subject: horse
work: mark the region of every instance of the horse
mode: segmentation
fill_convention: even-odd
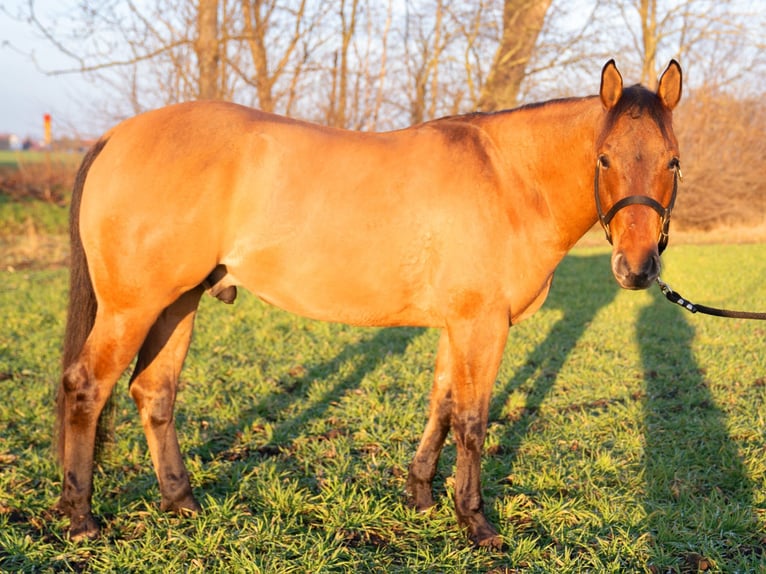
[[[241,286],[268,303],[310,318],[364,326],[421,326],[441,329],[426,427],[408,471],[407,492],[413,506],[422,512],[434,505],[432,483],[446,435],[452,429],[457,452],[454,500],[457,521],[475,545],[501,549],[502,537],[484,514],[479,472],[491,394],[511,326],[533,314],[545,301],[558,262],[599,221],[612,245],[611,272],[622,289],[646,289],[658,276],[679,174],[679,147],[672,128],[672,112],[682,96],[682,70],[674,59],[661,74],[656,92],[639,85],[626,87],[613,59],[602,67],[599,95],[548,101],[494,113],[474,113],[437,119],[396,131],[368,133],[329,128],[220,101],[200,101],[172,105],[131,117],[105,133],[85,156],[76,178],[70,213],[71,257],[70,288],[61,380],[57,397],[58,456],[63,478],[57,509],[69,518],[69,538],[97,537],[100,526],[91,511],[97,424],[118,378],[138,355],[128,389],[140,415],[161,495],[160,509],[180,513],[199,511],[176,437],[174,410],[178,379],[190,343],[197,305],[205,292],[230,303]]]

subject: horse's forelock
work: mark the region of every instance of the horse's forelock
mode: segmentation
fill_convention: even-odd
[[[598,142],[598,148],[613,129],[619,118],[627,115],[634,119],[639,119],[647,115],[657,124],[665,141],[670,139],[671,113],[665,108],[657,94],[641,85],[637,84],[625,89],[616,105],[608,111]]]

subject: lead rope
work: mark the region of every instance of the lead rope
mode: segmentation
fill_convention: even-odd
[[[766,320],[766,313],[735,311],[710,307],[694,303],[684,298],[658,277],[656,281],[660,289],[668,300],[684,308],[693,313],[701,313],[719,317],[760,320]]]

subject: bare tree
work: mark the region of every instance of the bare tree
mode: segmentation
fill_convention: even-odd
[[[293,65],[293,59],[307,39],[311,30],[315,27],[318,21],[317,16],[308,17],[306,0],[301,0],[297,3],[278,2],[274,0],[241,0],[241,11],[243,26],[241,37],[232,36],[244,41],[249,49],[252,59],[252,72],[247,71],[251,68],[236,66],[236,71],[246,84],[255,87],[258,96],[257,103],[260,108],[266,111],[275,111],[281,95],[275,93],[275,89],[281,80],[288,75],[292,63],[293,76],[290,85],[293,90],[301,71],[300,62]],[[304,54],[308,51],[304,46]]]
[[[101,88],[110,87],[124,96],[118,101],[112,101],[111,115],[126,115],[125,103],[133,114],[151,106],[200,97],[223,97],[214,81],[201,81],[205,76],[218,74],[218,45],[214,29],[217,25],[217,2],[209,0],[157,0],[154,5],[137,4],[131,0],[121,3],[99,0],[79,4],[55,16],[39,13],[34,0],[29,0],[22,17],[39,33],[46,37],[60,52],[71,60],[72,67],[50,71],[54,74],[80,73],[94,80]]]
[[[385,79],[387,75],[388,47],[388,41],[393,19],[393,0],[388,0],[382,31],[374,22],[378,20],[373,15],[367,19],[367,36],[369,40],[374,37],[374,29],[380,30],[380,41],[379,66],[377,71],[373,73],[370,66],[370,58],[371,48],[368,47],[366,60],[368,64],[366,68],[370,70],[368,88],[366,93],[363,117],[356,127],[360,129],[366,127],[373,130],[377,128],[383,102],[385,90]]]
[[[479,106],[482,110],[491,111],[511,107],[516,104],[521,85],[526,75],[526,70],[545,20],[545,16],[551,4],[551,0],[504,0],[502,35],[492,68],[482,90]]]
[[[737,81],[746,70],[764,69],[764,55],[758,47],[758,38],[762,42],[764,19],[763,11],[741,1],[718,2],[713,0],[683,0],[671,3],[663,0],[606,0],[598,7],[597,20],[593,25],[599,28],[601,42],[611,44],[615,52],[639,71],[641,83],[653,88],[662,69],[671,57],[682,61],[687,72],[694,69],[704,79],[701,83],[711,84],[710,71],[718,77],[714,82],[720,85]],[[609,30],[618,17],[622,21],[621,36]],[[737,66],[730,66],[733,57]]]
[[[336,127],[347,127],[347,116],[349,69],[349,52],[353,38],[356,32],[359,12],[359,0],[341,0],[338,12],[340,23],[340,46],[333,55],[332,78],[332,86],[328,103],[328,110],[325,124]]]
[[[763,176],[766,171],[766,141],[763,136],[766,131],[766,105],[763,98],[740,98],[712,88],[696,89],[680,109],[676,119],[678,125],[677,134],[680,140],[685,178],[680,190],[677,214],[678,223],[681,227],[696,229],[710,229],[718,226],[742,223],[753,225],[766,223],[766,180]]]
[[[445,34],[443,28],[443,16],[444,10],[442,0],[436,0],[435,4],[420,12],[413,6],[408,6],[405,23],[404,37],[405,55],[412,84],[412,91],[409,103],[409,121],[414,124],[422,122],[426,117],[429,96],[433,103],[438,96],[434,89],[438,90],[438,68],[441,55],[445,48]],[[427,19],[425,11],[434,14],[433,20]],[[433,114],[434,103],[430,107]],[[423,22],[428,22],[424,27]]]

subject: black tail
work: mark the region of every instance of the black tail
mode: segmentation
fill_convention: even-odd
[[[70,367],[76,360],[94,324],[97,307],[95,295],[89,274],[86,257],[80,236],[79,215],[83,188],[87,174],[91,166],[108,141],[102,138],[90,149],[84,158],[76,176],[70,204],[70,282],[69,300],[63,351],[63,371]],[[64,394],[60,384],[57,396],[57,420],[56,424],[58,459],[62,462],[64,443]],[[108,412],[112,410],[111,399],[100,416],[97,444],[101,442],[100,437],[110,434],[109,428],[104,421],[112,417]]]

